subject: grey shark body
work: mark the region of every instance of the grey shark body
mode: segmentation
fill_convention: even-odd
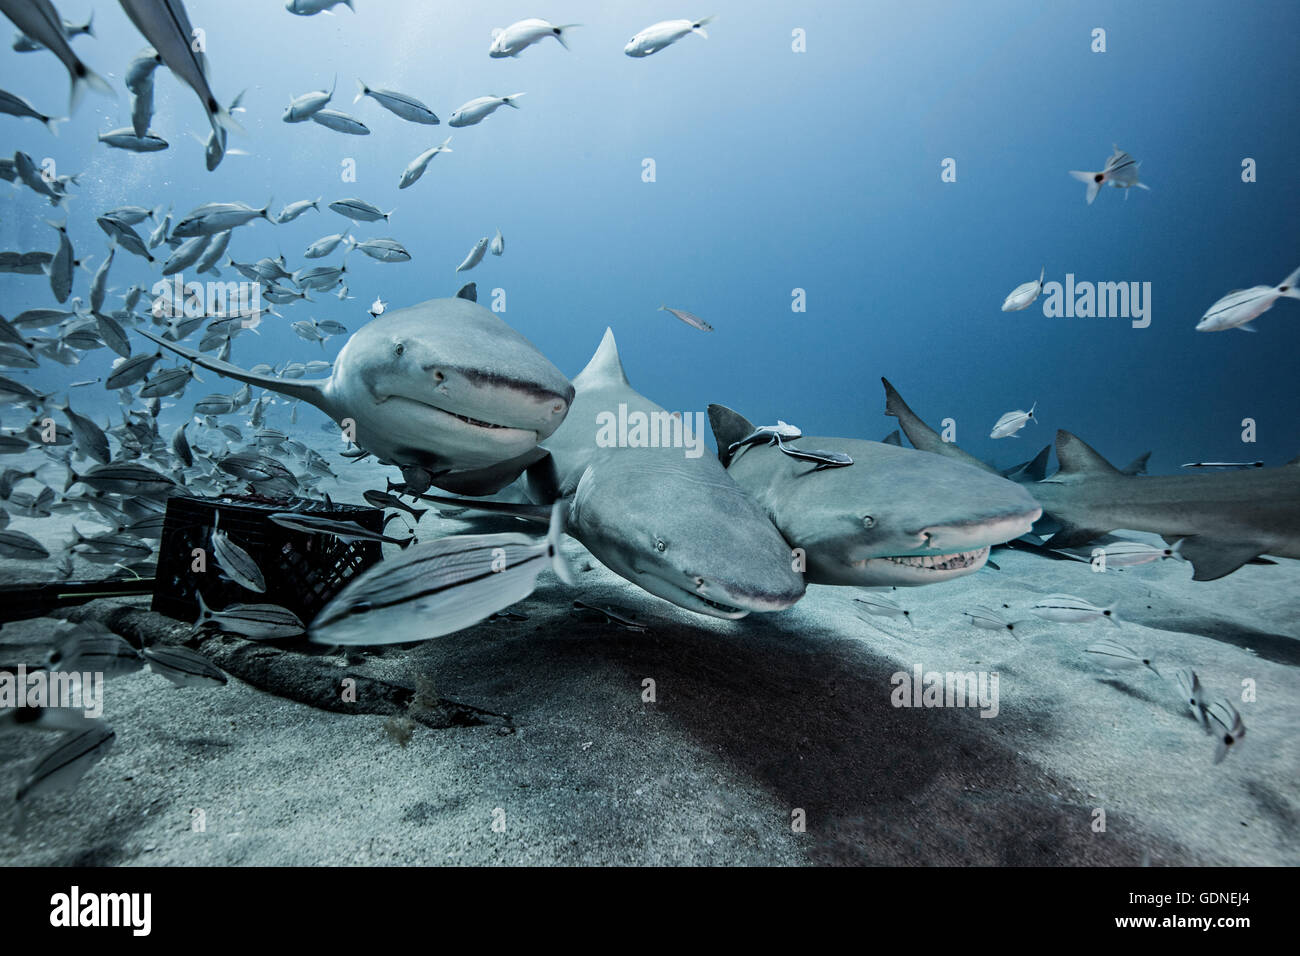
[[[568,419],[543,443],[550,457],[528,471],[528,494],[534,505],[496,504],[436,499],[543,521],[553,500],[566,502],[565,529],[608,568],[652,594],[688,610],[714,617],[738,619],[753,611],[777,611],[793,605],[806,590],[789,546],[751,497],[734,482],[713,455],[687,456],[681,447],[634,447],[601,445],[597,417],[626,406],[628,416],[638,412],[669,417],[666,411],[634,390],[626,378],[612,332],[607,330],[598,350],[575,382],[576,393]]]
[[[1223,577],[1264,554],[1300,558],[1300,459],[1282,467],[1226,472],[1143,477],[1150,452],[1141,455],[1123,469],[1116,468],[1078,437],[1059,430],[1055,444],[1060,471],[1046,478],[1047,450],[1012,471],[1011,477],[1020,483],[1042,507],[1043,516],[1033,530],[1040,535],[1052,535],[1046,544],[1053,548],[1076,548],[1117,529],[1157,533],[1171,543],[1181,540],[1180,555],[1194,564],[1193,580],[1206,581]],[[894,388],[884,379],[887,414],[899,418],[904,435],[916,446],[985,468],[990,467],[942,439],[909,408]]]
[[[1056,528],[1047,544],[1059,548],[1079,546],[1118,528],[1157,533],[1171,543],[1181,540],[1180,555],[1194,564],[1194,580],[1205,581],[1221,578],[1263,554],[1300,559],[1300,463],[1241,471],[1144,477],[1130,476],[1113,466],[1087,444],[1067,431],[1058,431],[1055,448],[1061,469],[1047,480],[1025,486],[1042,506],[1046,517]]]
[[[757,501],[790,545],[803,551],[808,583],[860,586],[915,586],[939,582],[978,571],[986,563],[990,547],[1026,534],[1041,512],[1033,498],[1017,484],[959,461],[891,444],[856,439],[805,437],[799,443],[848,453],[854,465],[826,470],[790,457],[769,444],[750,444],[722,457],[729,475]],[[738,413],[717,404],[708,409],[720,451],[754,430],[752,424]]]
[[[329,379],[289,380],[255,374],[139,329],[150,340],[222,375],[308,402],[351,431],[355,443],[384,463],[401,467],[406,484],[416,491],[434,485],[457,494],[486,495],[501,489],[544,455],[537,442],[551,435],[564,419],[573,396],[573,386],[531,343],[485,308],[462,298],[432,300],[385,314],[361,327],[340,350]]]

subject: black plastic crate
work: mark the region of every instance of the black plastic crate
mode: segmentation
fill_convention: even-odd
[[[200,587],[207,607],[218,610],[235,603],[274,603],[294,611],[305,624],[353,577],[382,558],[381,544],[373,541],[347,542],[328,534],[309,534],[282,527],[268,520],[269,514],[290,511],[349,520],[370,531],[383,532],[384,512],[376,508],[302,499],[270,500],[253,496],[195,497],[174,494],[168,501],[159,551],[152,610],[192,624],[200,616],[196,589]],[[224,576],[212,556],[210,534],[218,511],[220,515],[219,529],[255,559],[267,583],[264,595],[248,591]],[[194,548],[206,549],[206,572],[192,571]]]

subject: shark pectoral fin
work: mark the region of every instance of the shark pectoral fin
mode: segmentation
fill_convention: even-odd
[[[422,494],[413,495],[423,501],[454,507],[522,518],[550,526],[554,506],[501,502],[491,500]]]
[[[1261,555],[1266,549],[1253,542],[1226,542],[1200,536],[1191,536],[1183,539],[1180,551],[1181,556],[1192,563],[1194,568],[1193,581],[1210,581],[1226,576]]]
[[[756,427],[743,416],[728,407],[718,404],[709,404],[708,411],[710,423],[718,448],[718,458],[725,469],[731,461],[730,446],[752,434]]]
[[[1063,521],[1059,530],[1045,543],[1047,547],[1055,549],[1080,547],[1108,533],[1112,529],[1092,529],[1078,527]]]
[[[547,451],[544,456],[528,467],[525,472],[525,479],[531,499],[547,503],[553,503],[562,497],[559,478],[554,459]]]
[[[536,446],[523,454],[496,464],[477,469],[457,471],[441,476],[435,476],[431,482],[440,489],[457,495],[488,495],[498,492],[518,479],[525,470],[543,458],[549,457],[549,452]]]
[[[199,366],[235,380],[258,386],[305,401],[331,415],[324,388],[329,380],[287,380],[252,373],[224,361],[212,358],[194,350],[163,338],[143,328],[138,328],[134,330],[160,346],[178,354]]]
[[[902,446],[901,435],[900,430],[896,429],[885,437],[882,441],[883,444],[888,444],[900,447]]]

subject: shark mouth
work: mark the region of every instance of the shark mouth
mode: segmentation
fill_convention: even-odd
[[[383,400],[387,402],[395,402],[407,403],[431,410],[445,416],[455,419],[475,428],[496,431],[513,431],[536,435],[536,429],[509,425],[477,419],[471,416],[450,410],[420,399],[415,399],[399,395],[392,395]]]
[[[893,556],[889,555],[880,555],[851,563],[856,567],[862,567],[871,561],[887,561],[900,566],[923,572],[929,571],[938,572],[955,571],[982,566],[991,552],[988,546],[971,550],[946,554]]]

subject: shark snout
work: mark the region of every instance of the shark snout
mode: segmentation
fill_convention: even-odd
[[[797,574],[783,575],[760,584],[736,581],[728,582],[688,573],[688,578],[695,594],[708,601],[753,612],[770,612],[782,610],[791,606],[801,599],[805,592],[805,584]]]
[[[422,365],[427,385],[449,410],[498,426],[535,432],[539,439],[547,437],[562,423],[574,398],[574,388],[562,374],[528,377],[492,373],[472,368],[459,368],[440,363]]]
[[[1028,532],[1034,523],[1041,515],[1041,508],[1034,507],[1000,514],[966,520],[929,525],[916,532],[920,547],[945,552],[965,551],[1003,543],[1015,539]]]

